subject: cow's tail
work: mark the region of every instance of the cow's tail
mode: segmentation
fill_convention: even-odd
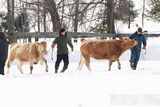
[[[79,64],[77,70],[82,70],[82,65],[83,67],[84,61],[85,61],[83,56],[81,51],[80,55],[80,59]]]
[[[8,59],[7,66],[7,74],[9,74],[9,68],[12,66],[10,66],[14,60],[15,59],[14,55],[10,54]]]
[[[7,68],[8,72],[6,73],[9,73],[10,63],[8,60],[7,64]]]

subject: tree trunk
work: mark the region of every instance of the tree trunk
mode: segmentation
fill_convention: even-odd
[[[8,14],[8,20],[7,18],[8,22],[8,32],[11,32],[12,27],[11,29],[12,26],[9,26],[9,22],[10,24],[12,20],[11,19],[11,11],[10,0],[7,0],[7,4]]]
[[[58,32],[61,27],[60,19],[59,16],[57,8],[54,0],[45,0],[46,4],[45,2],[46,6],[45,6],[51,17],[51,19],[53,26],[53,30],[54,32]]]
[[[8,24],[8,30],[9,42],[11,43],[16,42],[16,37],[14,35],[14,25],[15,27],[14,18],[14,0],[7,0],[7,4],[8,14],[8,20],[7,18],[8,22],[7,20]]]
[[[107,26],[108,30],[107,33],[114,34],[115,33],[115,29],[114,20],[115,22],[114,15],[114,0],[108,0],[107,3],[107,17],[108,15],[107,20]]]
[[[40,9],[39,2],[40,4],[39,0],[38,1],[38,5],[37,6],[38,10],[37,12],[37,16],[38,20],[37,18],[38,31],[38,35],[40,32]],[[35,41],[38,41],[40,39],[37,37],[35,37]]]
[[[44,32],[47,32],[46,23],[46,10],[44,8],[43,19],[43,24]]]
[[[144,17],[145,5],[145,0],[143,0],[143,6],[142,19],[142,27],[144,27]]]
[[[64,27],[64,21],[63,23],[64,17],[64,7],[65,3],[64,5],[64,0],[62,0],[62,17],[61,22],[63,29]]]
[[[45,0],[42,2],[44,3],[43,12],[43,25],[44,33],[48,32],[47,31],[46,24],[46,11],[45,2],[46,4]],[[45,39],[46,39],[46,38],[45,37]]]
[[[131,17],[130,10],[130,0],[129,1],[129,13],[128,24],[128,28],[130,28],[130,24],[131,20],[130,15]]]
[[[11,7],[12,11],[11,9],[12,13],[11,18],[12,22],[11,20],[12,23],[11,24],[12,27],[11,32],[15,33],[14,32],[15,23],[14,20],[14,0],[12,0],[12,9]]]
[[[75,12],[74,25],[74,32],[77,32],[78,30],[78,18],[79,6],[79,0],[76,0],[76,1],[75,5],[76,3]]]

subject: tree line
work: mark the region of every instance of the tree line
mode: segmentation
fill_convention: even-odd
[[[80,32],[78,31],[87,32],[105,33],[112,34],[116,33],[115,28],[115,24],[117,21],[121,21],[128,24],[128,28],[130,28],[130,25],[138,15],[138,10],[133,9],[135,8],[134,0],[5,0],[3,4],[6,4],[6,12],[2,11],[0,11],[0,17],[2,21],[0,25],[0,30],[4,32],[8,32],[11,36],[15,32],[32,32],[30,31],[39,32],[58,32],[61,27],[63,27],[70,31],[75,32]],[[160,21],[160,9],[159,4],[160,6],[160,1],[158,0],[143,0],[146,1],[151,8],[150,10],[145,10],[145,16],[151,18],[151,19],[156,21]]]

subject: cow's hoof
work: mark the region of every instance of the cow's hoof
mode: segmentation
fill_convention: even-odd
[[[39,62],[34,62],[32,63],[37,64]]]

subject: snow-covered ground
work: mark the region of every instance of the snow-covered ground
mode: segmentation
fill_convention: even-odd
[[[116,61],[112,66],[112,70],[108,72],[108,61],[105,60],[99,61],[92,59],[91,64],[92,72],[88,71],[84,64],[82,71],[75,71],[78,65],[80,50],[79,52],[80,43],[80,39],[78,39],[78,43],[73,43],[75,48],[73,53],[69,47],[69,58],[70,62],[69,67],[65,73],[54,74],[54,68],[56,57],[56,48],[53,54],[54,59],[51,61],[51,51],[44,57],[47,59],[49,67],[49,71],[47,74],[45,71],[45,67],[43,63],[40,63],[34,66],[33,75],[29,75],[29,65],[24,63],[23,68],[24,75],[20,74],[17,68],[17,61],[14,61],[10,69],[10,74],[6,74],[5,76],[0,76],[0,107],[125,107],[160,107],[160,88],[159,84],[160,80],[160,43],[159,45],[160,38],[148,38],[147,43],[147,52],[142,51],[141,59],[139,62],[138,67],[136,71],[130,70],[129,64],[130,50],[126,51],[120,58],[122,69],[118,70]],[[53,40],[53,39],[46,39],[48,46],[48,51]],[[63,65],[61,62],[60,69],[61,69]]]

